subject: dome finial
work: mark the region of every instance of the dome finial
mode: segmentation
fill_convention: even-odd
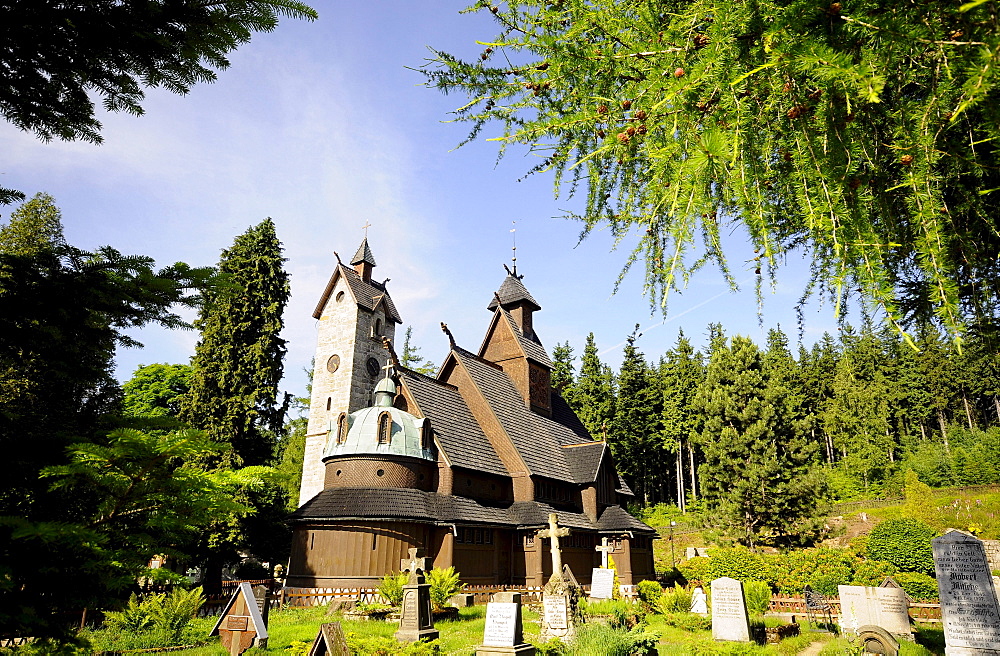
[[[392,374],[394,367],[391,359],[383,368],[386,372],[385,376],[378,384],[375,389],[375,407],[391,407],[397,391],[396,386],[392,378]]]

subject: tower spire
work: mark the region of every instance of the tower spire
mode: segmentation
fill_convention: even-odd
[[[512,265],[513,270],[512,275],[516,278],[518,277],[517,272],[517,268],[516,261],[517,263],[516,252],[516,221],[512,221],[512,225],[515,226],[509,231],[512,235],[512,249],[513,253],[512,260]]]

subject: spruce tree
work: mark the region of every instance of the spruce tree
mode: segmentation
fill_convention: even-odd
[[[700,439],[705,461],[700,470],[702,492],[712,517],[719,527],[732,532],[735,539],[751,547],[766,540],[782,544],[790,544],[815,538],[817,506],[824,493],[823,479],[814,472],[810,462],[813,452],[803,423],[791,416],[781,397],[789,392],[782,372],[772,369],[750,338],[736,336],[727,344],[716,343],[707,367],[706,376],[696,396],[695,408],[703,414],[704,422]]]
[[[405,367],[422,374],[429,375],[435,374],[436,370],[435,364],[421,355],[421,348],[412,344],[412,326],[407,326],[404,335],[404,340],[402,352],[400,355],[400,364]]]
[[[283,267],[282,249],[272,220],[268,218],[236,238],[232,247],[222,253],[218,270],[228,283],[208,296],[195,324],[201,333],[192,362],[193,371],[190,390],[181,402],[181,418],[204,431],[214,440],[231,445],[230,463],[247,466],[269,464],[274,456],[275,434],[281,430],[286,404],[277,403],[278,385],[282,376],[286,341],[279,336],[283,325],[282,315],[289,296],[289,278]]]
[[[634,345],[639,336],[637,323],[635,330],[627,339],[622,362],[617,379],[617,395],[610,427],[608,441],[620,472],[625,476],[639,500],[649,503],[655,500],[656,476],[660,471],[659,462],[662,458],[662,444],[656,439],[661,410],[661,402],[648,365],[642,353]]]
[[[553,367],[551,375],[551,386],[562,395],[565,399],[569,399],[572,395],[575,379],[574,354],[568,340],[562,344],[557,343],[552,352]]]
[[[690,480],[686,485],[684,472],[685,458],[685,448],[689,448],[698,431],[700,418],[693,408],[694,399],[704,373],[700,353],[696,353],[684,333],[680,329],[675,347],[667,352],[662,369],[661,380],[663,399],[662,422],[662,447],[675,456],[673,466],[677,506],[683,511],[686,507],[685,489],[690,485]]]
[[[581,362],[580,373],[571,399],[567,399],[588,430],[595,439],[603,439],[608,430],[610,421],[614,413],[614,402],[615,396],[614,377],[611,369],[599,360],[594,334],[590,333],[587,338]]]

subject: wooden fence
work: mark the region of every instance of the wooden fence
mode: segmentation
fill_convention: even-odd
[[[326,604],[332,601],[347,601],[351,600],[367,603],[385,602],[375,588],[305,588],[285,587],[275,595],[276,603],[282,606],[299,607],[307,607]],[[490,601],[492,595],[498,592],[520,592],[524,603],[541,602],[542,586],[470,585],[465,587],[463,593],[473,595],[475,604],[484,604]]]
[[[792,614],[799,616],[806,616],[807,610],[804,597],[800,595],[780,596],[776,595],[772,597],[768,611],[772,613]],[[940,603],[909,603],[909,615],[916,623],[941,623]],[[840,613],[840,600],[834,597],[826,599],[831,606],[831,615],[836,620]]]

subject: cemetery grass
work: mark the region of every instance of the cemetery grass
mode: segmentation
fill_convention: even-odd
[[[714,643],[710,631],[691,631],[669,626],[662,615],[649,615],[648,630],[660,634],[659,653],[669,655],[715,654],[738,653],[742,656],[792,656],[806,649],[811,643],[828,639],[822,635],[807,633],[797,637],[783,640],[780,644],[764,646],[738,643]],[[273,611],[269,620],[269,647],[265,653],[286,654],[294,642],[311,644],[321,623],[339,620],[344,631],[366,637],[392,637],[398,627],[395,622],[345,620],[341,614],[328,615],[324,606],[309,608],[291,608]],[[435,624],[441,635],[439,642],[442,654],[472,654],[476,645],[480,644],[485,626],[485,605],[460,609],[458,619],[439,621]],[[524,606],[523,613],[525,641],[539,645],[539,614],[528,606]],[[171,653],[186,656],[223,656],[227,653],[216,638],[211,638],[211,644]],[[193,621],[206,637],[215,622],[216,618],[201,618]],[[924,651],[903,652],[904,656],[925,656],[936,652]],[[845,653],[841,651],[823,652],[829,655]]]

